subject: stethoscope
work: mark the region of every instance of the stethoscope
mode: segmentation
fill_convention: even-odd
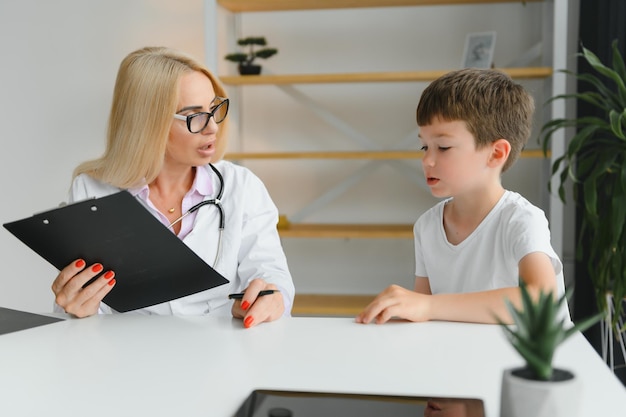
[[[171,228],[188,215],[198,210],[205,205],[215,205],[219,212],[220,218],[217,250],[215,259],[213,265],[215,267],[221,252],[222,236],[225,225],[225,214],[221,203],[221,199],[223,195],[224,187],[224,180],[221,174],[212,164],[208,164],[217,176],[219,181],[219,189],[217,197],[213,199],[203,201],[193,206],[178,218],[171,223],[167,228]]]

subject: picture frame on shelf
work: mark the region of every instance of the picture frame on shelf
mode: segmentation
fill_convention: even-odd
[[[463,57],[461,63],[461,68],[492,68],[493,64],[493,59],[495,47],[496,35],[496,31],[488,31],[486,32],[477,32],[467,34],[464,47]]]

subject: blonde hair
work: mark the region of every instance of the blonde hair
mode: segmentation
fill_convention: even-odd
[[[211,80],[216,96],[226,97],[225,90],[215,76],[203,65],[191,57],[179,51],[163,47],[146,47],[128,54],[121,63],[117,74],[108,126],[106,150],[100,158],[84,162],[74,170],[74,177],[84,173],[103,182],[122,188],[131,188],[152,182],[161,170],[165,155],[168,138],[179,97],[179,83],[182,76],[194,71],[202,72]],[[222,158],[226,147],[225,135],[227,130],[227,119],[220,124],[217,143],[218,148],[213,162]]]
[[[468,130],[474,137],[478,150],[501,138],[507,140],[512,147],[509,156],[502,168],[502,172],[506,171],[516,160],[530,137],[534,110],[534,99],[521,85],[516,83],[506,73],[489,69],[464,69],[448,73],[432,82],[422,93],[416,112],[418,126],[429,125],[436,117],[448,121],[464,121]]]

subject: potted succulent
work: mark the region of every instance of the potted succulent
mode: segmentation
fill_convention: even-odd
[[[594,287],[596,303],[599,311],[608,313],[613,307],[615,311],[610,323],[615,335],[621,339],[625,328],[619,328],[618,324],[623,315],[623,301],[626,296],[626,199],[626,66],[615,39],[612,45],[612,63],[608,66],[603,64],[595,54],[583,47],[580,55],[589,65],[591,71],[577,73],[562,71],[589,86],[588,91],[556,96],[548,100],[569,99],[584,101],[596,110],[596,115],[569,119],[555,119],[543,125],[540,136],[545,154],[549,148],[552,134],[559,129],[573,127],[578,130],[570,140],[564,155],[555,160],[552,169],[553,175],[559,175],[559,197],[565,202],[565,188],[571,178],[574,194],[582,207],[580,228],[577,232],[577,259],[585,262],[588,274]]]
[[[267,48],[255,49],[255,47],[263,47],[267,45],[265,37],[248,37],[237,40],[238,45],[242,47],[247,48],[247,52],[234,53],[226,55],[224,59],[238,63],[238,70],[241,75],[257,75],[261,73],[261,66],[254,64],[256,58],[266,59],[276,54],[278,50],[274,48]]]
[[[522,298],[522,306],[518,309],[507,299],[506,304],[515,326],[508,326],[498,318],[510,343],[525,361],[525,366],[504,370],[503,375],[501,393],[501,417],[574,417],[578,409],[576,401],[579,383],[574,374],[567,370],[554,368],[552,362],[557,347],[576,332],[585,330],[602,318],[601,313],[573,325],[567,316],[567,301],[570,291],[558,298],[551,293],[540,292],[537,298],[533,299],[523,282],[520,287]]]

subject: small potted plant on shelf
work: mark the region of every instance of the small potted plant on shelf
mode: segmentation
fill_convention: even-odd
[[[234,62],[238,63],[238,70],[241,75],[257,75],[261,73],[261,66],[254,64],[255,58],[266,59],[276,54],[278,50],[274,48],[267,48],[255,49],[255,47],[263,47],[267,45],[265,37],[248,37],[237,40],[238,45],[248,49],[246,53],[241,52],[229,54],[225,56],[225,59]]]
[[[557,347],[576,332],[585,330],[602,318],[602,314],[598,314],[574,325],[565,315],[569,291],[560,298],[554,297],[552,293],[541,292],[534,301],[526,287],[522,282],[520,286],[522,298],[522,306],[518,310],[508,299],[506,303],[515,326],[506,325],[501,319],[497,319],[514,349],[525,359],[525,366],[505,370],[503,374],[501,393],[501,417],[575,417],[578,407],[576,401],[578,397],[579,383],[574,374],[567,370],[554,368],[552,362]]]

